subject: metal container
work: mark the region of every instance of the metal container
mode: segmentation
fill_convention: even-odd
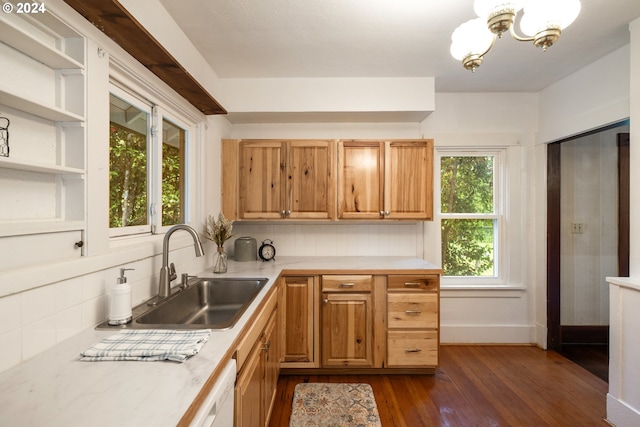
[[[257,243],[255,238],[249,237],[240,237],[234,241],[234,260],[238,262],[244,262],[253,261],[257,260]]]

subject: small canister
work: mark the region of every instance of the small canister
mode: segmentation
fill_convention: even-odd
[[[249,237],[240,237],[234,241],[234,260],[238,262],[244,262],[253,261],[257,260],[257,243],[255,238]]]

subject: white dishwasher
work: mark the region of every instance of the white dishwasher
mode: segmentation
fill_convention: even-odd
[[[212,389],[195,416],[190,425],[193,427],[233,427],[234,423],[234,393],[236,374],[236,363],[235,359],[231,359],[225,367]]]

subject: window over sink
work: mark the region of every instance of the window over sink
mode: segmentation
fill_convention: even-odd
[[[158,106],[118,87],[113,86],[110,93],[109,154],[109,218],[110,236],[117,236],[143,234],[154,234],[157,229],[185,222],[186,213],[187,177],[187,166],[186,155],[189,133],[174,119],[163,115]]]

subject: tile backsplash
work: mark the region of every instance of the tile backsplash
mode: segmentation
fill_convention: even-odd
[[[107,319],[110,289],[115,285],[121,267],[136,269],[126,273],[132,288],[132,300],[135,305],[149,298],[157,293],[157,279],[161,262],[161,254],[152,257],[39,287],[0,298],[0,346],[3,350],[0,354],[0,373],[84,330],[89,329]],[[211,257],[195,258],[193,254],[193,246],[189,246],[171,252],[171,261],[175,263],[177,269],[191,273],[203,271]]]

